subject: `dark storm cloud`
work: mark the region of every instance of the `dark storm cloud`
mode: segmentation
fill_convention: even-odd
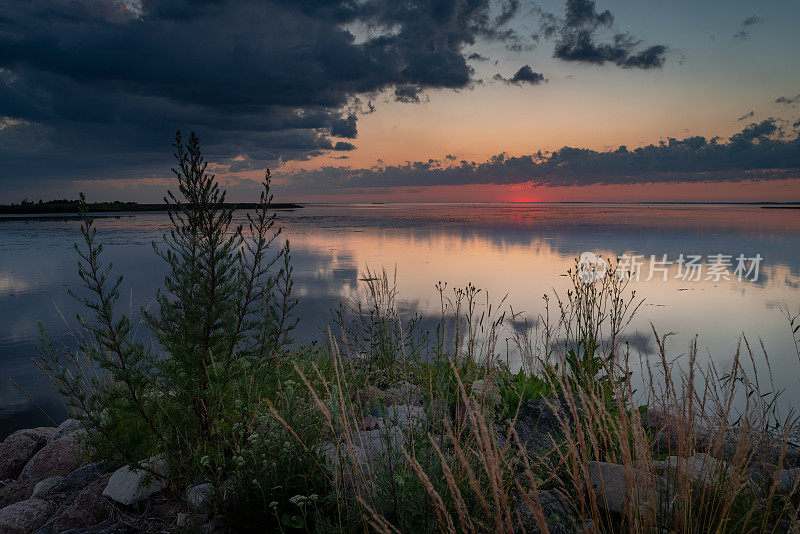
[[[337,151],[351,151],[356,149],[355,145],[352,144],[347,142],[342,141],[338,141],[334,146],[333,149]]]
[[[353,114],[346,117],[334,120],[332,123],[330,131],[332,136],[348,138],[352,139],[357,137],[357,117]]]
[[[485,61],[489,61],[490,58],[482,55],[478,53],[470,53],[467,58],[468,60],[484,62]]]
[[[525,156],[511,157],[501,154],[481,163],[464,161],[454,165],[451,160],[416,162],[395,166],[380,166],[369,169],[328,168],[280,175],[288,190],[294,187],[319,190],[388,187],[481,184],[502,184],[529,183],[551,186],[575,186],[601,184],[612,184],[737,181],[751,179],[763,180],[800,177],[800,142],[798,138],[781,138],[782,132],[775,119],[771,118],[761,122],[750,124],[726,140],[695,136],[682,139],[671,138],[660,143],[630,150],[625,145],[611,151],[564,147],[552,153],[538,153]]]
[[[550,13],[540,13],[540,32],[545,37],[556,36],[553,57],[566,61],[589,63],[601,65],[609,63],[625,68],[653,69],[662,67],[665,62],[666,45],[657,45],[643,46],[641,40],[626,32],[614,32],[608,39],[603,39],[600,33],[612,31],[614,26],[614,15],[608,10],[598,11],[594,0],[567,0],[564,19],[562,20]]]
[[[534,72],[530,66],[526,64],[519,69],[511,78],[505,78],[498,73],[492,78],[510,85],[521,85],[525,84],[536,85],[546,81],[543,74],[536,72]]]
[[[419,103],[422,92],[422,88],[418,86],[400,86],[395,89],[394,95],[396,101],[407,103]]]
[[[490,14],[489,0],[454,0],[393,2],[338,0],[310,0],[298,2],[251,0],[147,0],[126,3],[120,0],[42,0],[35,2],[0,2],[0,177],[6,185],[28,183],[32,180],[148,176],[168,163],[167,143],[177,128],[198,130],[210,159],[221,161],[244,155],[249,166],[264,166],[292,159],[300,160],[336,148],[327,136],[356,137],[358,116],[345,111],[355,95],[396,88],[400,99],[417,102],[423,91],[434,88],[463,89],[475,81],[463,49],[482,39],[516,39],[503,28],[519,9],[518,2],[505,2],[498,17]],[[369,28],[369,35],[357,35],[355,28]]]

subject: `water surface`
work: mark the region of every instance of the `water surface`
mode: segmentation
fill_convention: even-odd
[[[343,300],[355,298],[363,288],[359,276],[366,267],[396,269],[400,309],[434,319],[440,312],[439,296],[433,285],[445,280],[450,288],[472,284],[489,292],[495,302],[508,295],[506,302],[531,319],[543,311],[542,294],[567,287],[564,272],[582,252],[591,251],[607,255],[665,255],[673,261],[681,254],[763,256],[758,281],[729,279],[690,281],[675,279],[676,267],[671,265],[667,281],[642,279],[631,284],[647,300],[627,332],[645,357],[652,356],[651,320],[661,332],[676,332],[669,345],[674,356],[686,353],[690,339],[699,333],[703,355],[720,367],[728,366],[743,333],[752,341],[764,340],[777,386],[787,389],[783,401],[799,404],[800,366],[782,309],[800,312],[800,210],[762,209],[756,206],[712,205],[477,204],[362,204],[354,205],[314,205],[294,211],[281,212],[278,219],[292,245],[300,324],[295,336],[300,344],[316,340],[331,321],[330,310]],[[79,223],[73,219],[14,219],[0,223],[0,438],[16,428],[45,424],[65,417],[53,390],[32,364],[40,320],[52,337],[70,343],[69,330],[79,308],[66,289],[78,286],[73,243],[79,239]],[[153,254],[151,242],[159,240],[169,224],[165,213],[137,213],[97,219],[98,239],[105,244],[105,255],[125,277],[119,306],[135,311],[151,302],[166,273],[165,264]]]

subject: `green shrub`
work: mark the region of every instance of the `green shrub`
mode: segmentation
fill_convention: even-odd
[[[89,444],[98,456],[132,463],[162,452],[167,456],[172,482],[179,485],[201,478],[222,486],[253,447],[253,434],[267,408],[264,400],[273,393],[276,356],[291,342],[290,333],[294,325],[289,241],[275,250],[280,231],[276,227],[268,171],[258,205],[243,227],[233,223],[233,210],[225,206],[225,192],[220,190],[214,176],[207,173],[198,139],[193,133],[185,144],[179,131],[174,142],[178,191],[164,198],[171,225],[161,244],[153,244],[155,252],[167,263],[168,271],[154,311],[142,310],[143,319],[154,337],[145,343],[135,338],[132,318],[116,309],[122,277],[113,275],[112,266],[102,263],[103,246],[97,242],[94,222],[85,212],[85,198],[81,195],[83,244],[75,246],[80,258],[78,272],[85,289],[74,293],[90,314],[77,316],[86,333],[75,352],[55,347],[43,334],[40,366],[56,383],[71,413],[82,421],[88,432]]]

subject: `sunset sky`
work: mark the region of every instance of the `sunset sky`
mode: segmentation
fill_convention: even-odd
[[[35,2],[0,0],[0,175],[5,201],[70,197],[84,190],[90,200],[158,201],[170,183],[170,142],[176,130],[197,131],[214,171],[237,201],[251,199],[266,168],[272,169],[278,201],[800,201],[800,2],[607,0],[523,1],[446,0],[387,2],[368,0],[273,2],[258,0],[42,0]]]

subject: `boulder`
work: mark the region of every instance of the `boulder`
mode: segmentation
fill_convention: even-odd
[[[422,390],[417,386],[407,381],[403,380],[396,385],[389,388],[383,392],[383,396],[387,405],[402,404],[418,406],[422,404]]]
[[[568,423],[571,419],[563,399],[554,399],[538,399],[524,404],[520,408],[514,427],[522,445],[527,452],[534,455],[541,455],[550,451],[559,444],[563,442],[565,438],[559,418],[563,418]],[[504,446],[507,433],[499,429],[496,433],[499,446]]]
[[[214,494],[214,486],[210,483],[204,483],[192,487],[187,490],[187,503],[195,510],[205,510],[211,507]]]
[[[35,440],[43,445],[48,442],[57,430],[57,427],[37,427],[33,428],[19,430],[14,433],[19,433],[27,436]]]
[[[664,472],[673,477],[687,476],[690,482],[696,484],[700,484],[708,488],[712,487],[718,483],[727,474],[729,466],[726,462],[717,459],[705,453],[697,453],[687,459],[682,457],[672,456],[665,459],[661,464]]]
[[[15,432],[7,437],[0,445],[0,480],[11,479],[16,479],[30,458],[43,446],[34,439],[21,433]]]
[[[38,427],[38,428],[18,430],[7,437],[0,445],[0,480],[11,479],[16,479],[30,458],[47,443],[49,437],[57,430],[51,427]]]
[[[93,526],[105,520],[110,515],[113,505],[107,498],[103,496],[103,491],[106,486],[111,474],[100,477],[81,490],[73,501],[61,511],[52,523],[51,528],[53,532],[60,532],[68,530]]]
[[[551,490],[539,491],[539,498],[545,522],[551,534],[569,534],[579,532],[573,509],[558,491]],[[525,500],[522,500],[515,509],[513,517],[514,522],[514,534],[526,533],[531,534],[538,534],[542,532],[541,528],[532,511]],[[531,500],[535,504],[535,500],[531,494]]]
[[[80,446],[83,435],[79,432],[73,432],[50,442],[37,452],[27,463],[20,474],[20,478],[40,477],[45,476],[67,475],[82,465],[85,459]]]
[[[384,419],[385,426],[397,426],[403,429],[407,429],[412,426],[417,426],[424,425],[427,421],[427,415],[422,407],[410,405],[393,405],[387,407]]]
[[[367,415],[359,422],[358,426],[360,430],[374,430],[379,428],[381,424],[381,419],[372,415]]]
[[[789,467],[800,467],[800,446],[797,442],[797,429],[785,436],[783,431],[768,431],[751,429],[746,434],[740,426],[728,425],[721,431],[720,427],[706,421],[695,421],[690,437],[686,428],[687,424],[685,418],[656,407],[650,407],[642,418],[642,424],[654,437],[654,448],[657,453],[674,455],[679,454],[685,455],[694,450],[710,452],[713,456],[730,461],[734,459],[741,444],[744,450],[753,451],[755,460],[776,464],[780,463]],[[740,444],[743,439],[746,443]]]
[[[78,421],[74,419],[68,419],[61,423],[51,436],[49,440],[51,442],[56,441],[67,435],[72,434],[75,432],[85,432],[83,425]]]
[[[626,480],[626,468],[622,465],[603,462],[590,461],[588,465],[589,483],[597,499],[598,507],[614,513],[624,514],[627,500],[633,497],[640,513],[655,513],[660,506],[669,505],[669,500],[666,483],[664,479],[641,470],[635,469],[628,473],[630,480],[630,489]]]
[[[341,443],[341,449],[345,459],[345,463],[358,463],[363,470],[377,470],[383,468],[389,460],[398,461],[402,456],[401,448],[404,441],[404,432],[396,425],[391,427],[374,430],[356,432],[352,437],[352,443]],[[334,466],[339,466],[342,462],[339,452],[333,443],[327,442],[320,447],[320,453],[328,459]]]
[[[106,464],[102,461],[83,466],[71,472],[52,488],[52,493],[71,493],[82,489],[92,482],[101,477],[106,471]]]
[[[31,495],[36,485],[43,477],[12,481],[4,486],[0,486],[0,508],[4,507],[17,502],[28,499]]]
[[[40,498],[45,496],[51,492],[52,488],[58,484],[64,478],[60,476],[56,476],[54,477],[49,477],[42,480],[35,485],[32,493],[30,498]]]
[[[166,459],[162,456],[157,456],[140,463],[141,469],[132,469],[127,465],[114,472],[103,492],[105,496],[123,505],[130,505],[140,502],[161,491],[167,487],[166,477],[167,473]]]
[[[26,534],[34,531],[44,524],[53,510],[53,505],[45,500],[32,498],[9,505],[4,508],[0,509],[0,532],[7,534]]]

